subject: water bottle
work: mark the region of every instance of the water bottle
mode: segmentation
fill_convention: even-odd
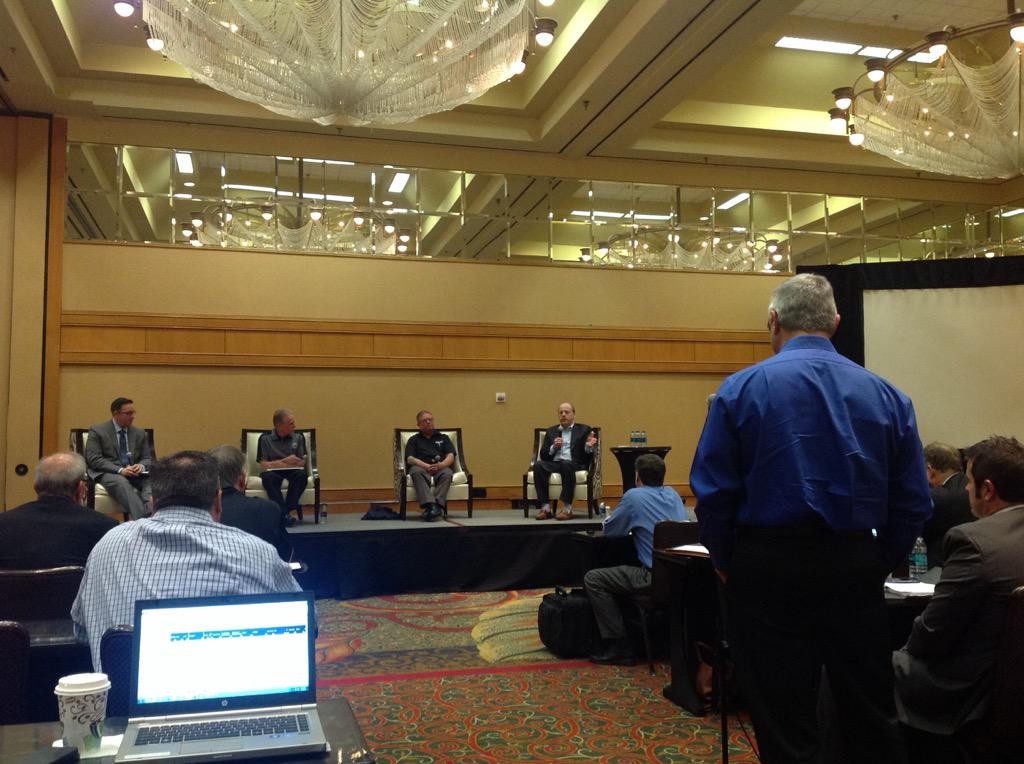
[[[909,556],[909,577],[919,579],[928,571],[927,548],[923,538],[918,537],[913,546]]]
[[[635,430],[630,432],[630,439],[629,443],[630,447],[636,447],[638,439],[638,434]]]
[[[640,444],[643,448],[647,446],[647,434],[645,430],[641,430],[640,435]]]

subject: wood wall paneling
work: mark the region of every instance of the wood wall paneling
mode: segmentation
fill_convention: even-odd
[[[374,336],[370,334],[356,333],[340,333],[336,334],[324,333],[302,332],[300,346],[302,354],[308,356],[359,356],[368,357],[374,355]]]
[[[219,330],[174,329],[147,329],[146,334],[146,352],[155,353],[181,353],[222,354],[226,353],[225,331]]]

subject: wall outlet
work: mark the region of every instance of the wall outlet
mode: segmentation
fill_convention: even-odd
[[[499,404],[505,403],[507,399],[506,392],[496,392],[495,397],[495,402]]]

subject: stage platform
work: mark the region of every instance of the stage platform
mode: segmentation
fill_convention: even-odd
[[[574,532],[600,530],[602,517],[541,521],[523,517],[522,510],[500,509],[475,509],[471,519],[461,507],[453,507],[448,518],[429,523],[419,520],[417,508],[411,508],[409,520],[362,520],[359,514],[330,514],[318,524],[308,521],[289,530],[295,559],[307,564],[308,570],[298,576],[303,588],[315,590],[317,596],[344,599],[415,592],[486,591],[549,587],[580,582],[592,546]]]

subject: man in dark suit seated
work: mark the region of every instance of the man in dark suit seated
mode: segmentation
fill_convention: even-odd
[[[238,528],[258,537],[274,546],[283,560],[290,560],[292,551],[286,527],[285,517],[275,503],[266,499],[246,496],[245,489],[248,476],[245,455],[238,449],[229,445],[221,445],[209,450],[217,464],[222,496],[221,502],[222,508],[221,523]]]
[[[925,524],[922,535],[927,547],[929,568],[943,565],[942,543],[946,533],[951,527],[974,520],[966,490],[966,477],[963,473],[959,451],[948,444],[933,442],[924,447],[924,453],[927,475],[934,507],[932,518]]]
[[[534,485],[540,506],[536,519],[541,521],[553,517],[549,497],[549,483],[551,474],[560,474],[562,483],[560,498],[562,506],[555,516],[556,520],[570,520],[573,515],[572,505],[575,489],[577,471],[587,469],[593,457],[593,450],[597,442],[597,437],[590,426],[575,422],[575,408],[570,402],[564,402],[558,408],[559,424],[547,429],[540,451],[539,459],[533,466]]]
[[[1024,583],[1024,458],[1024,446],[1014,438],[994,436],[969,448],[966,475],[970,507],[977,520],[954,527],[946,534],[944,546],[945,565],[931,601],[916,620],[906,646],[892,655],[896,679],[896,698],[901,721],[915,729],[934,734],[951,735],[967,722],[982,718],[986,710],[995,667],[995,657],[1003,634],[1009,593]]]
[[[293,510],[300,519],[302,515],[300,500],[308,482],[308,473],[306,467],[307,452],[304,434],[296,432],[296,422],[293,412],[287,409],[277,409],[272,416],[274,429],[261,435],[258,440],[256,460],[262,470],[260,476],[265,491],[270,500],[277,504],[285,517],[287,525],[294,525],[297,520],[289,516]],[[282,487],[287,482],[287,495],[282,494]]]
[[[152,456],[147,435],[144,429],[133,426],[136,411],[132,400],[124,397],[118,397],[110,404],[112,419],[93,426],[89,429],[85,452],[89,476],[104,487],[113,499],[135,520],[150,514],[149,504],[151,493],[148,474]]]
[[[92,548],[106,532],[118,524],[114,519],[84,507],[87,492],[85,459],[73,453],[58,453],[45,457],[36,468],[34,483],[37,499],[0,514],[0,569],[24,569],[47,568],[72,565],[83,566]]]

